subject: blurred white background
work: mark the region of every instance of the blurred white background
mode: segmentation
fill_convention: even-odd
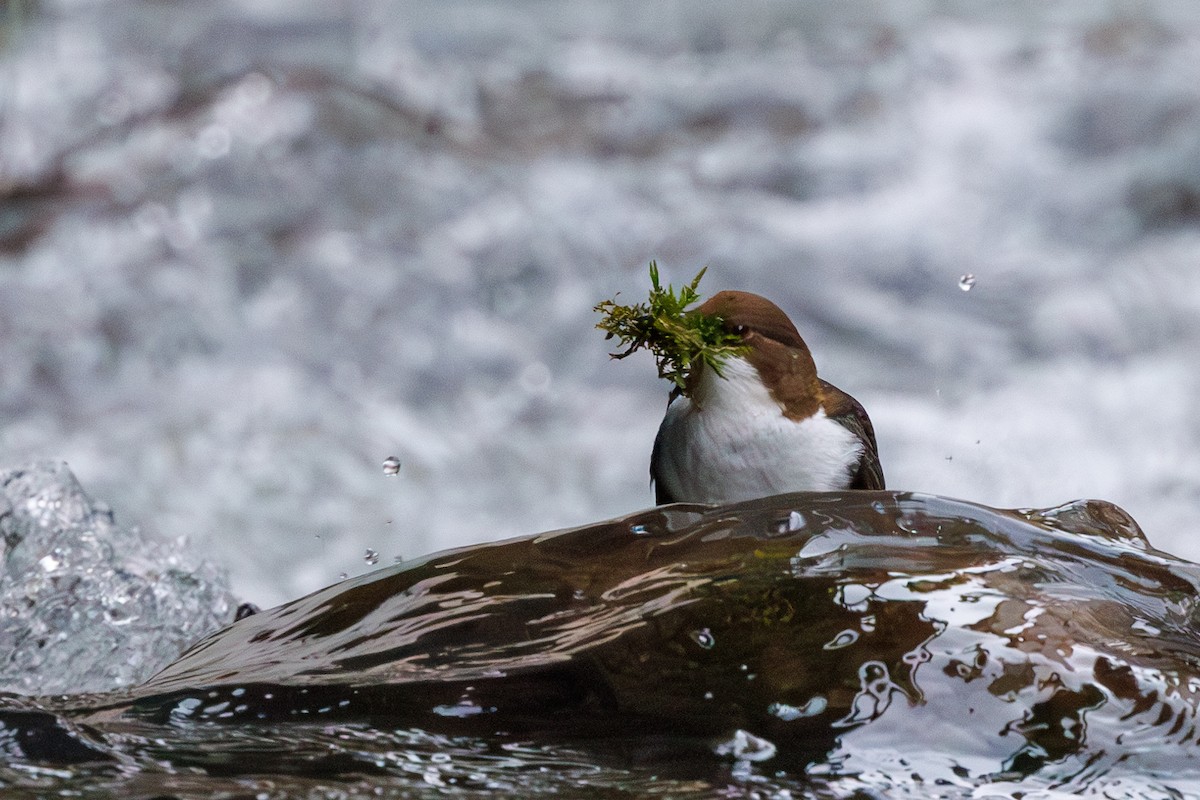
[[[118,520],[170,538],[186,533],[205,557],[227,566],[242,597],[270,605],[363,570],[368,547],[385,563],[442,548],[592,521],[649,506],[648,454],[667,397],[648,356],[611,363],[591,306],[619,291],[627,301],[644,297],[651,257],[676,284],[709,265],[702,289],[741,288],[769,296],[793,316],[826,377],[858,397],[874,417],[889,485],[1005,506],[1041,506],[1098,496],[1126,507],[1160,548],[1200,559],[1200,356],[1200,16],[1193,2],[862,2],[833,4],[689,2],[316,2],[312,0],[0,0],[0,465],[65,458],[89,492],[114,506]],[[403,463],[393,478],[380,465],[391,455]]]

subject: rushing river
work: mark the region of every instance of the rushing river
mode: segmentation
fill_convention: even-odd
[[[0,468],[59,459],[114,509],[91,503],[61,466],[7,472],[1,610],[4,754],[50,742],[49,760],[13,755],[0,780],[32,796],[97,787],[118,797],[487,792],[524,796],[590,784],[598,795],[749,793],[802,796],[991,796],[982,776],[1006,774],[995,754],[1045,720],[1013,721],[1002,744],[920,714],[920,679],[902,685],[889,710],[929,743],[979,744],[982,761],[908,760],[886,724],[854,727],[852,753],[830,746],[823,761],[836,776],[716,753],[707,729],[696,758],[646,736],[600,749],[576,737],[508,737],[396,718],[269,724],[88,717],[107,702],[54,704],[49,695],[128,691],[233,617],[243,600],[270,608],[347,579],[371,581],[433,551],[621,517],[652,503],[645,473],[666,396],[648,360],[611,363],[591,309],[598,300],[644,294],[651,258],[678,284],[708,264],[702,291],[739,287],[769,296],[794,317],[825,377],[856,395],[872,414],[890,487],[1004,507],[1054,507],[1080,497],[1104,497],[1129,511],[1158,550],[1199,559],[1200,398],[1200,19],[1192,2],[904,2],[734,4],[461,0],[421,2],[10,0],[0,3]],[[1095,789],[1159,798],[1175,778],[1192,703],[1179,688],[1170,718],[1120,740],[1135,773],[1088,748],[1077,774],[1027,772],[1026,798]],[[1048,707],[1092,732],[1121,736],[1108,713],[1146,714],[1124,676],[1100,683],[1101,706]],[[1143,688],[1187,674],[1190,644],[1150,664],[1104,649],[1108,665]],[[918,672],[969,694],[1000,679],[948,649]],[[1121,609],[1158,590],[1131,580],[1099,588]],[[1104,615],[1127,643],[1162,620]],[[258,759],[274,777],[221,768]],[[1160,733],[1174,743],[1151,765],[1149,743]],[[1070,577],[1084,587],[1111,572],[1092,567]],[[782,703],[784,714],[812,711],[803,698]],[[53,744],[83,748],[75,766]],[[1192,568],[1159,553],[1186,581]]]
[[[1159,548],[1200,558],[1187,526],[1200,508],[1200,325],[1200,200],[1200,24],[1192,2],[1013,4],[990,10],[972,2],[730,3],[355,2],[96,2],[9,0],[0,20],[0,464],[65,459],[84,484],[134,522],[169,540],[184,535],[221,559],[242,598],[273,605],[363,570],[368,548],[386,563],[447,547],[617,516],[651,503],[646,467],[666,396],[648,359],[611,363],[591,306],[614,295],[641,297],[652,257],[676,283],[709,264],[702,291],[739,287],[769,296],[794,317],[825,377],[862,399],[875,421],[889,485],[1010,507],[1051,506],[1079,497],[1104,497],[1130,510]],[[379,470],[390,455],[402,462],[395,479]]]

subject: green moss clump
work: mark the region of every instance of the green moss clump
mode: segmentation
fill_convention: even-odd
[[[618,338],[623,351],[610,354],[614,359],[622,359],[643,348],[654,353],[660,378],[670,380],[686,394],[688,377],[696,365],[707,364],[719,375],[726,358],[746,353],[746,349],[737,335],[726,330],[720,318],[686,310],[701,298],[696,289],[707,268],[701,270],[689,284],[681,288],[677,295],[672,285],[662,288],[656,262],[652,261],[649,268],[652,287],[647,302],[627,306],[608,300],[597,304],[594,309],[604,317],[596,327],[606,332],[606,339]]]

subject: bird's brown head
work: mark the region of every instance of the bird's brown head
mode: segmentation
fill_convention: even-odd
[[[748,349],[745,359],[755,367],[771,395],[781,406],[786,416],[799,420],[814,414],[822,404],[822,389],[810,351],[789,317],[771,301],[752,293],[729,290],[718,292],[696,309],[696,313],[719,318],[726,330],[739,336]]]

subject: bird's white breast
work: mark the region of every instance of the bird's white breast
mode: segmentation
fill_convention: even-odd
[[[781,406],[772,398],[753,366],[741,357],[727,361],[719,378],[711,369],[702,369],[692,400],[680,395],[670,404],[660,429],[653,470],[656,478],[677,500],[716,503],[731,502],[791,491],[831,491],[848,488],[850,470],[861,457],[862,444],[852,432],[826,416],[823,410],[799,422],[784,417]]]

